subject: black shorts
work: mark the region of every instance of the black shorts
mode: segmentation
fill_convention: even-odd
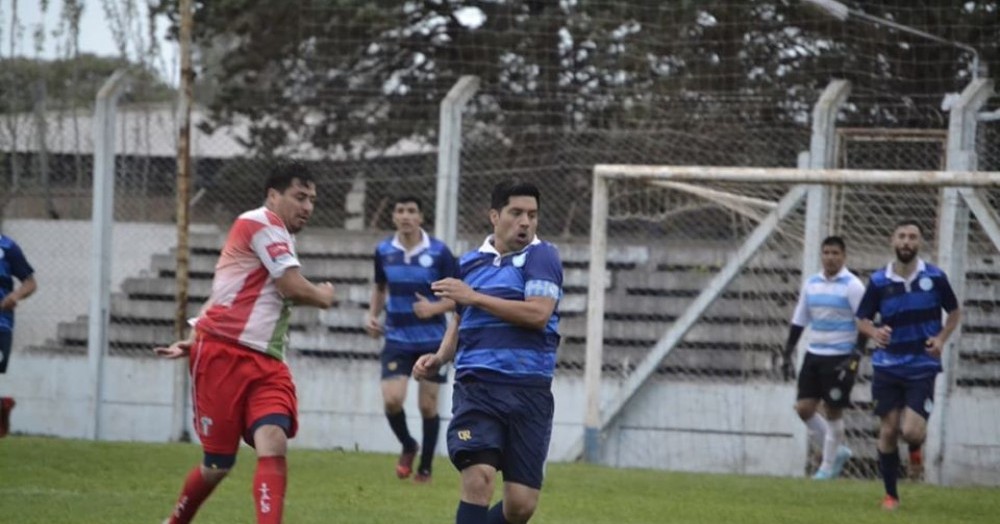
[[[919,378],[903,378],[875,368],[873,375],[872,388],[872,397],[874,405],[874,413],[880,417],[884,416],[894,409],[910,408],[926,420],[928,419],[933,408],[933,404],[936,374]]]
[[[798,378],[798,399],[822,399],[829,407],[842,408],[849,406],[851,393],[857,372],[857,365],[851,366],[852,355],[819,355],[806,352]]]
[[[5,374],[11,354],[12,344],[12,331],[0,330],[0,374]]]
[[[427,351],[423,353],[412,352],[389,348],[384,348],[380,355],[381,367],[381,378],[384,380],[393,378],[397,376],[411,376],[413,368],[418,358],[424,354],[433,353],[437,351]],[[426,380],[433,383],[444,384],[447,380],[447,370],[446,366],[442,366],[438,374]]]

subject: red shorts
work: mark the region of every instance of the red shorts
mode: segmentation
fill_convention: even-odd
[[[291,424],[287,436],[292,439],[297,431],[297,400],[295,388],[289,368],[285,363],[259,352],[212,335],[199,332],[191,349],[189,365],[192,379],[192,396],[194,403],[194,426],[206,453],[225,455],[236,454],[241,436],[250,444],[252,436],[249,432],[257,421],[268,415],[284,415],[289,417]]]

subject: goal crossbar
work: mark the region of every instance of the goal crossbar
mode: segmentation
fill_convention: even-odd
[[[866,185],[901,185],[987,187],[1000,187],[1000,172],[962,171],[927,171],[772,168],[684,166],[600,164],[594,167],[594,176],[610,179],[651,179],[668,181],[767,182],[787,184],[810,184],[833,185],[857,184]]]

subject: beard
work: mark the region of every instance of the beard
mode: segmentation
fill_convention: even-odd
[[[909,250],[902,250],[898,248],[895,250],[896,256],[898,261],[904,264],[907,264],[914,260],[918,253],[917,249]]]

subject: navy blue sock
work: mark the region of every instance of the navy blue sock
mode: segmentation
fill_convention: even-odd
[[[440,416],[436,416],[423,419],[423,443],[418,471],[429,472],[431,471],[434,454],[438,438],[440,426]]]
[[[897,489],[898,470],[900,463],[898,449],[888,453],[879,452],[879,463],[882,475],[886,493],[899,500]]]
[[[503,511],[503,501],[501,500],[489,510],[488,517],[485,524],[508,524],[504,516]]]
[[[470,503],[464,501],[460,501],[456,515],[456,524],[482,524],[488,520],[488,506],[481,506]]]
[[[417,445],[416,441],[412,438],[408,430],[407,425],[406,418],[404,410],[400,410],[398,413],[394,414],[385,413],[391,429],[406,451],[412,451],[416,449]]]

